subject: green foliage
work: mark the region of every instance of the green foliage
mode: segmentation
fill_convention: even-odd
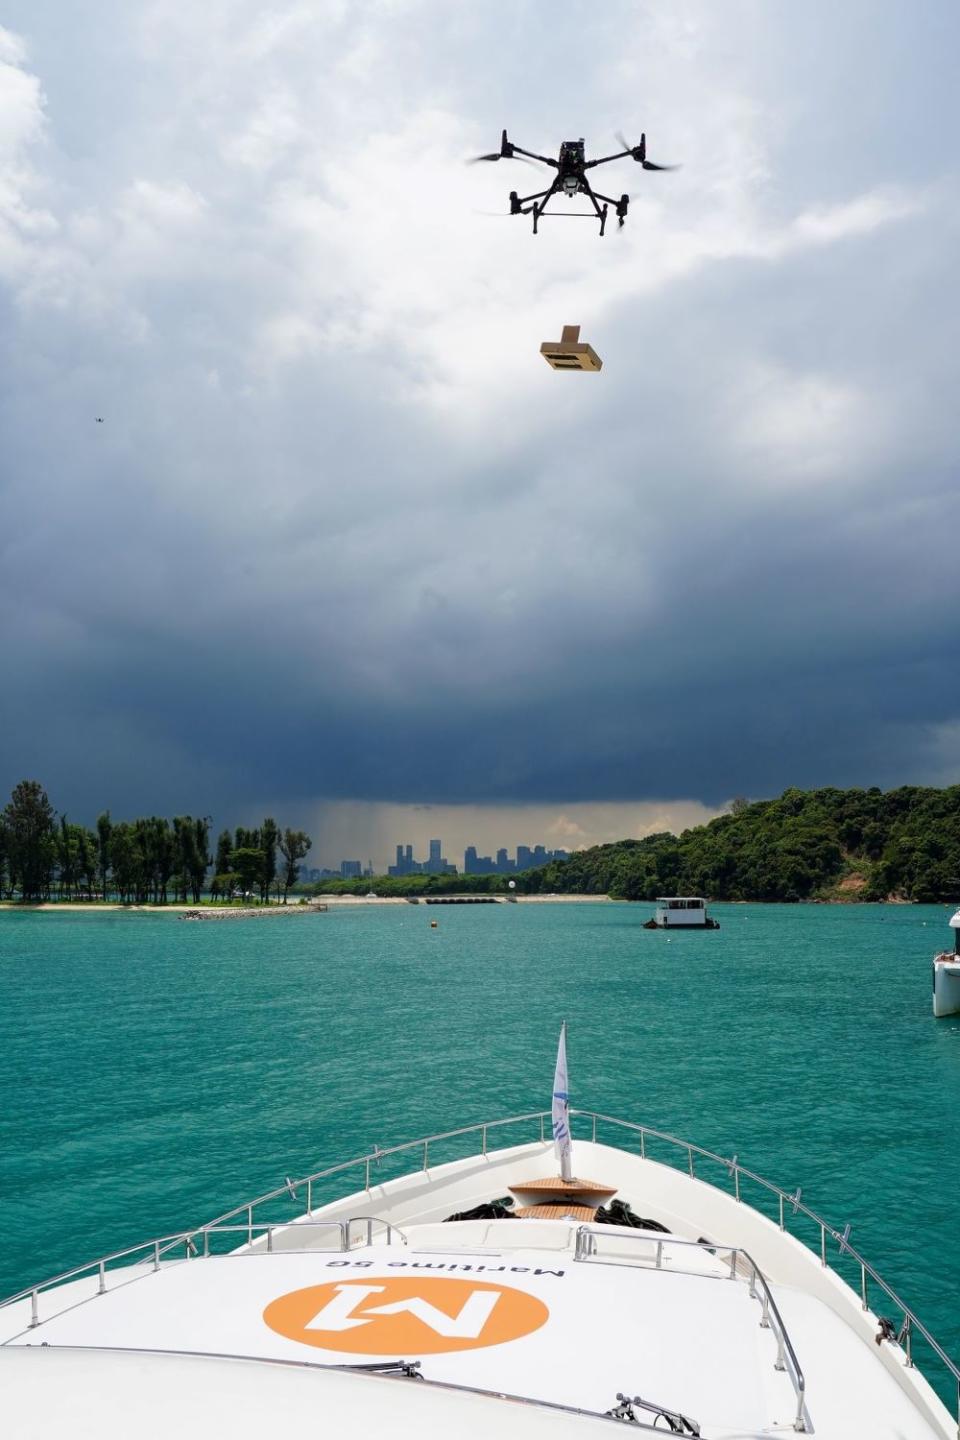
[[[35,902],[48,898],[57,858],[56,815],[46,793],[38,782],[24,780],[16,786],[0,820],[4,834],[3,848],[9,873],[9,887],[11,891],[19,889],[23,901]]]
[[[0,816],[0,898],[37,902],[54,898],[66,901],[118,900],[125,904],[167,904],[172,889],[174,899],[200,904],[212,860],[210,852],[210,818],[185,815],[170,820],[155,816],[115,822],[108,811],[98,816],[95,831],[69,821],[66,815],[58,817],[38,781],[22,781]],[[226,900],[246,889],[266,900],[276,876],[276,851],[281,831],[275,821],[267,818],[259,830],[220,833],[211,893]],[[297,865],[310,849],[309,836],[287,831],[297,838]]]
[[[312,841],[304,832],[287,829],[276,839],[285,863],[281,879],[283,902],[286,903],[290,888],[295,884],[299,871],[299,862],[308,854]]]
[[[299,893],[318,895],[350,895],[363,896],[373,890],[380,897],[418,897],[427,895],[509,893],[509,877],[493,875],[413,875],[404,877],[378,876],[373,878],[345,879],[334,878],[295,887]],[[523,876],[519,874],[516,878],[517,893],[520,892]]]
[[[245,897],[259,891],[266,861],[265,850],[251,845],[242,845],[232,851],[231,858],[231,869],[239,879],[240,887]],[[246,836],[251,832],[237,832]]]
[[[240,887],[240,878],[237,874],[228,871],[215,873],[211,882],[210,889],[211,900],[220,901],[232,899],[235,893]]]
[[[265,903],[268,899],[270,887],[277,873],[276,856],[279,834],[276,821],[269,816],[264,821],[260,831],[259,846],[263,852],[264,860],[259,879],[261,898]],[[306,854],[309,849],[309,841],[303,853]]]
[[[778,799],[751,804],[735,801],[731,813],[676,836],[662,834],[593,848],[517,877],[518,889],[589,894],[607,893],[619,898],[651,900],[664,893],[699,894],[718,900],[792,901],[814,899],[878,900],[893,897],[922,902],[951,901],[960,898],[960,785],[941,790],[907,787],[892,791],[823,789],[814,791],[787,790]]]
[[[228,873],[230,869],[230,858],[233,847],[232,836],[228,830],[223,830],[218,837],[216,855],[214,862],[215,871],[218,875]]]

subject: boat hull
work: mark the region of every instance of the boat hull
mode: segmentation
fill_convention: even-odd
[[[719,921],[709,918],[702,922],[684,922],[672,921],[668,923],[661,923],[654,919],[644,922],[643,928],[648,929],[699,931],[710,930],[716,930],[720,928]]]
[[[936,957],[933,964],[932,991],[933,1015],[938,1018],[960,1014],[960,956],[948,954],[945,958]]]

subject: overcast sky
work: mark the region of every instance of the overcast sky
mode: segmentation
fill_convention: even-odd
[[[187,810],[236,823],[270,811],[323,837],[323,860],[433,833],[440,814],[455,841],[549,843],[572,824],[577,844],[701,817],[736,795],[767,796],[787,786],[949,783],[960,779],[957,278],[960,11],[953,0],[778,3],[756,0],[549,0],[460,4],[445,0],[128,0],[6,0],[0,35],[0,785],[35,776],[73,818]],[[519,144],[548,152],[582,134],[593,156],[646,130],[650,158],[684,167],[661,176],[624,161],[602,173],[608,192],[634,197],[624,232],[507,217],[508,190],[534,188],[539,173],[517,163],[467,167],[463,157],[496,147],[503,125]],[[605,362],[600,376],[552,373],[537,350],[575,322]]]

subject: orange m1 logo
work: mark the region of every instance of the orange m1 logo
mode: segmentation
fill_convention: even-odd
[[[267,1327],[291,1340],[328,1350],[369,1355],[430,1354],[497,1345],[518,1339],[539,1329],[550,1318],[546,1304],[524,1291],[486,1282],[443,1277],[366,1277],[356,1280],[339,1280],[291,1292],[272,1301],[262,1313]]]

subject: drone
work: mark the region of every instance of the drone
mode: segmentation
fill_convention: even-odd
[[[604,234],[609,206],[613,206],[620,228],[624,225],[631,197],[624,193],[618,201],[593,190],[586,172],[597,166],[630,157],[647,171],[669,171],[678,167],[655,164],[646,158],[646,136],[641,134],[640,143],[632,147],[621,134],[616,137],[625,149],[611,155],[587,161],[584,139],[562,142],[556,159],[537,154],[512,143],[504,129],[499,152],[478,156],[471,163],[521,158],[553,168],[557,173],[548,189],[521,198],[515,190],[510,192],[510,214],[532,214],[534,234],[550,200],[556,195],[564,195],[570,200],[579,193],[587,196],[600,223],[600,236]],[[555,211],[551,218],[558,218]]]

